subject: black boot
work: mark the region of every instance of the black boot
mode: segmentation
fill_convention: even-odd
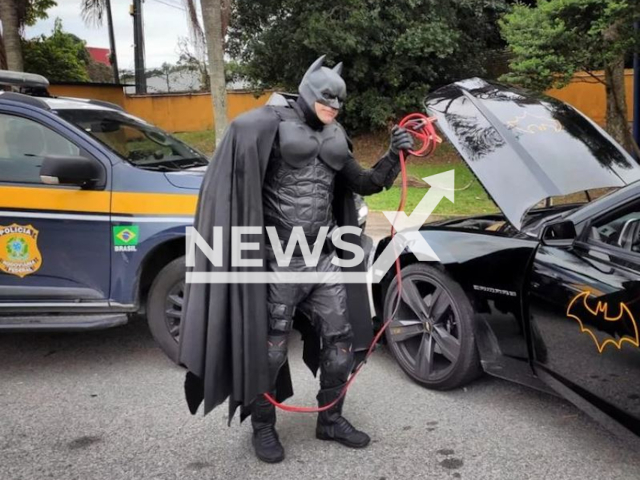
[[[252,442],[255,449],[256,456],[261,460],[268,463],[276,463],[281,462],[284,458],[284,450],[277,433],[275,429],[276,417],[275,407],[267,399],[260,395],[254,402],[252,407],[251,420],[253,431]]]
[[[317,439],[336,441],[348,447],[355,448],[365,448],[370,442],[370,438],[366,433],[356,430],[341,414],[344,401],[344,397],[335,405],[329,409],[319,413],[317,422],[316,435]],[[317,396],[319,406],[323,406],[332,402],[338,397],[344,386],[344,385],[330,389],[321,389]]]

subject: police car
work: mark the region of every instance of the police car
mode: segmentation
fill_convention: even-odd
[[[185,274],[185,228],[192,224],[203,174],[209,161],[203,154],[158,128],[127,113],[119,106],[101,101],[47,96],[48,80],[38,75],[0,71],[0,83],[30,93],[0,92],[0,331],[76,331],[106,328],[124,324],[135,313],[145,313],[153,337],[170,358],[176,359]],[[367,206],[359,198],[361,225],[366,217]]]

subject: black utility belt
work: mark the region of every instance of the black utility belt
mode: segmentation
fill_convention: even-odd
[[[284,253],[287,246],[292,239],[292,232],[275,227]],[[331,239],[332,228],[328,233],[322,245],[322,253],[327,254],[331,254],[336,250]],[[306,241],[310,251],[313,252],[315,246],[319,235],[312,236],[308,235],[305,235]],[[302,253],[299,242],[297,242],[292,256],[302,256]]]

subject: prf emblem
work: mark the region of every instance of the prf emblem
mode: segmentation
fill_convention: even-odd
[[[37,271],[42,266],[42,257],[37,245],[37,241],[39,233],[32,225],[23,225],[13,224],[9,226],[0,226],[0,271],[17,276],[22,278]]]
[[[608,302],[597,301],[595,308],[589,305],[590,292],[585,291],[575,296],[569,304],[566,313],[567,317],[575,319],[579,324],[581,332],[587,334],[591,337],[600,353],[602,353],[608,344],[620,349],[623,343],[629,343],[637,347],[640,346],[640,338],[636,321],[628,306],[620,301],[618,316],[610,316]],[[596,323],[595,330],[603,331],[613,337],[600,341],[588,324],[592,324]]]

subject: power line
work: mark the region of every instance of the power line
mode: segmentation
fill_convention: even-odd
[[[163,1],[172,5],[173,6],[186,10],[186,8],[183,3],[179,0],[163,0]]]
[[[168,2],[160,0],[152,0],[154,1],[161,4],[177,9],[181,10],[186,12],[186,9],[184,8]]]

